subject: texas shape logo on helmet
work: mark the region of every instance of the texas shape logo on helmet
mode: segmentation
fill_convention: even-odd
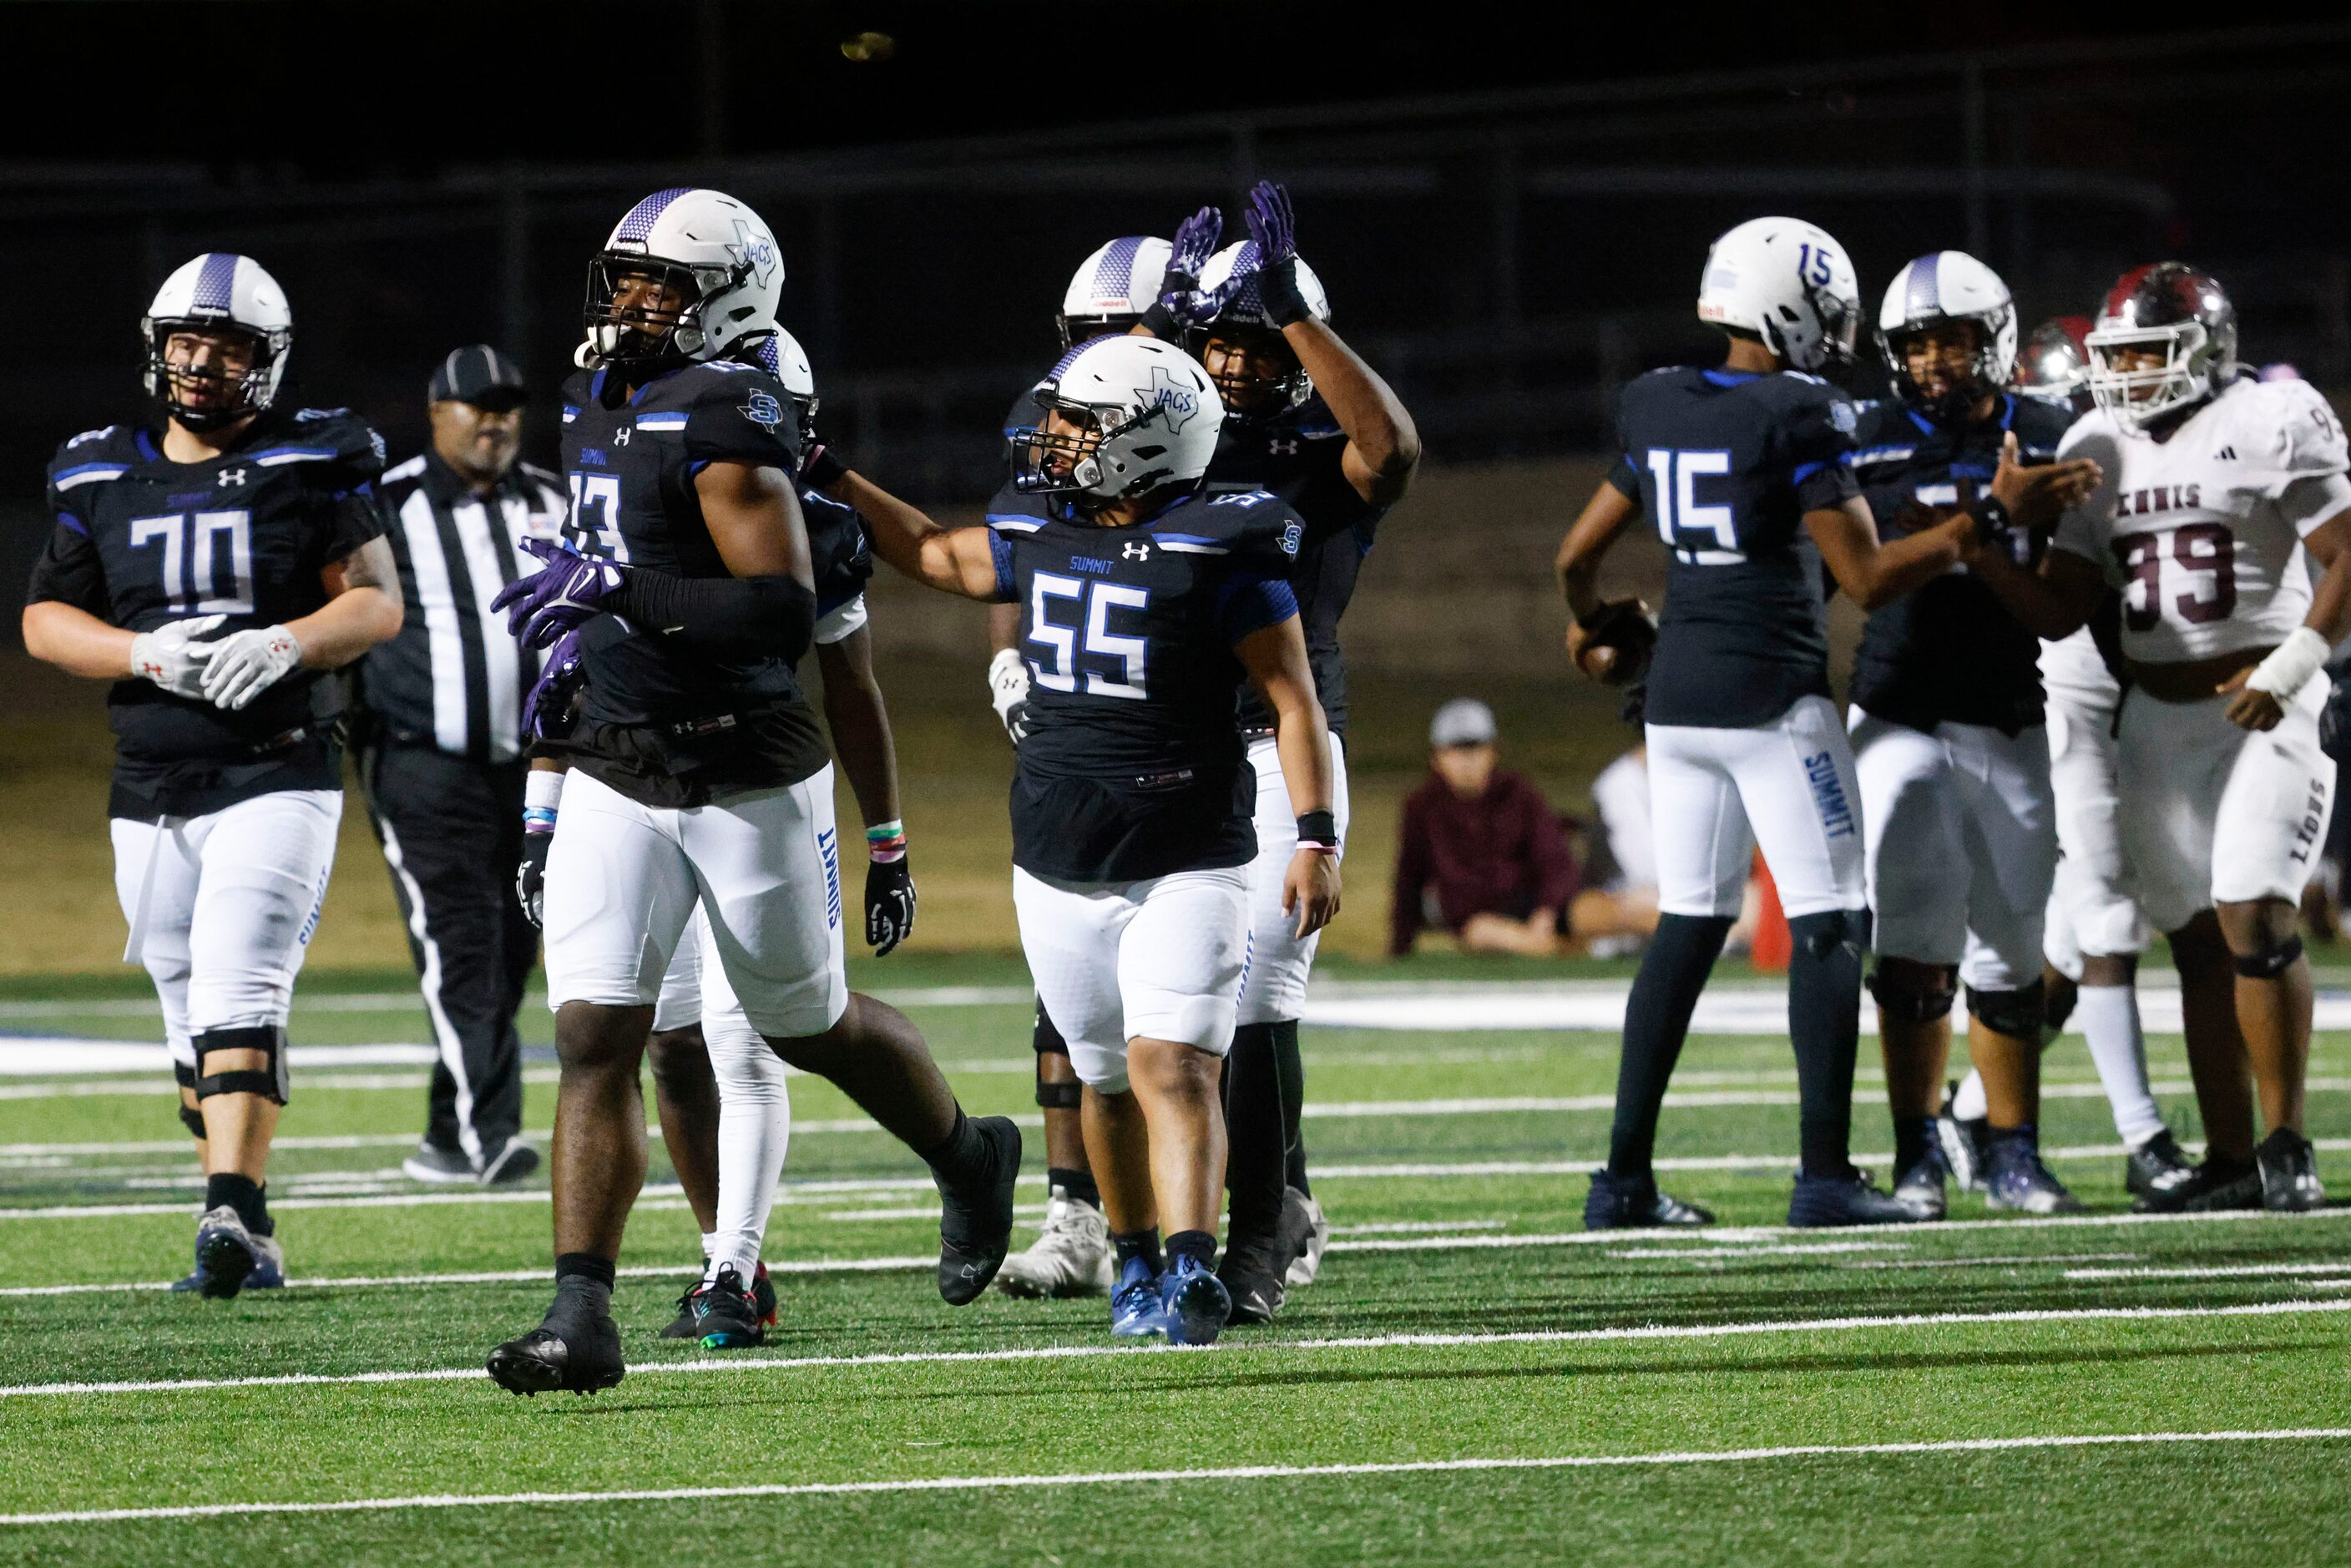
[[[1179,432],[1199,411],[1199,394],[1196,388],[1185,385],[1166,366],[1155,364],[1151,369],[1151,387],[1135,389],[1138,402],[1146,408],[1155,406],[1162,410],[1170,433]]]

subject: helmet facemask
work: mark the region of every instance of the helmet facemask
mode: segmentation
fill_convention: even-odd
[[[588,352],[597,364],[638,370],[667,368],[711,356],[713,347],[722,350],[759,329],[755,324],[711,323],[702,319],[705,302],[734,288],[749,275],[747,263],[732,267],[694,267],[626,251],[605,251],[591,260],[583,314]],[[677,300],[675,306],[620,303],[631,279],[647,279]]]
[[[2097,328],[2086,336],[2087,385],[2097,406],[2129,424],[2142,429],[2204,399],[2214,390],[2214,367],[2221,353],[2201,321],[2185,320],[2143,327],[2123,323]],[[2157,350],[2164,355],[2161,363],[2139,369],[2123,369],[2117,361],[2126,351]]]
[[[2010,367],[2001,362],[2000,345],[2002,323],[1971,314],[1915,320],[1895,332],[1878,331],[1878,345],[1890,371],[1896,392],[1903,402],[1930,418],[1947,424],[1970,421],[1982,400],[1999,394],[2006,382]],[[1970,329],[1975,340],[1965,372],[1949,380],[1939,392],[1929,393],[1921,384],[1908,360],[1913,340],[1936,328],[1963,323]]]
[[[199,317],[147,320],[148,361],[144,375],[146,389],[161,402],[172,420],[192,432],[207,432],[225,427],[267,408],[273,400],[282,361],[290,344],[290,330],[256,331],[226,318]],[[237,337],[248,345],[249,360],[241,371],[231,372],[212,365],[173,364],[170,352],[171,340],[186,333],[206,338]],[[225,395],[192,402],[186,394],[199,389],[225,391]]]
[[[1818,340],[1811,354],[1800,353],[1789,335],[1794,312],[1783,303],[1779,310],[1792,319],[1786,323],[1764,315],[1762,337],[1766,346],[1794,370],[1841,379],[1855,364],[1860,315],[1856,303],[1807,279],[1800,284],[1818,327]]]
[[[1229,423],[1254,423],[1279,417],[1304,404],[1313,394],[1312,380],[1277,328],[1219,321],[1187,333],[1184,347],[1209,371],[1210,379],[1224,404]],[[1235,361],[1265,360],[1288,366],[1272,376],[1239,373]],[[1209,365],[1210,344],[1224,343],[1222,371]]]
[[[1155,404],[1134,414],[1121,407],[1093,407],[1040,391],[1036,399],[1047,414],[1059,413],[1066,429],[1054,429],[1050,418],[1008,434],[1016,492],[1063,496],[1079,510],[1088,512],[1171,482],[1174,475],[1161,460],[1167,451],[1162,428],[1167,418],[1166,404]]]

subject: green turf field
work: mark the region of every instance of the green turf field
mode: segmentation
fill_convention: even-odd
[[[1615,1043],[1606,1035],[1309,1029],[1310,1149],[1337,1233],[1322,1278],[1270,1328],[1234,1331],[1212,1351],[1111,1349],[1102,1302],[940,1304],[926,1272],[936,1208],[919,1168],[821,1082],[797,1078],[789,1187],[769,1237],[784,1319],[768,1349],[718,1356],[654,1339],[697,1251],[658,1145],[616,1295],[632,1371],[611,1394],[516,1400],[479,1372],[488,1346],[533,1324],[547,1298],[547,1197],[416,1188],[396,1168],[421,1116],[423,1068],[400,1064],[299,1069],[271,1187],[297,1289],[209,1303],[152,1288],[185,1270],[196,1184],[167,1092],[147,1075],[0,1080],[0,1563],[1080,1563],[1185,1548],[1268,1563],[2325,1562],[2351,1558],[2351,1215],[2129,1220],[2110,1124],[2077,1040],[2052,1051],[2046,1144],[2094,1214],[2068,1221],[1996,1219],[1965,1197],[1944,1227],[1821,1234],[1781,1230],[1794,1131],[1793,1071],[1783,1042],[1754,1035],[1694,1040],[1659,1146],[1671,1189],[1717,1207],[1724,1225],[1702,1235],[1584,1235],[1582,1174],[1604,1149]],[[911,1009],[971,1108],[1033,1116],[1019,970],[998,961],[860,966],[859,984],[926,998]],[[0,991],[0,1030],[139,1040],[153,1020],[131,977]],[[309,1043],[423,1041],[425,1023],[396,973],[306,986],[293,1032]],[[2312,1114],[2325,1171],[2351,1185],[2351,1035],[2321,1039]],[[2174,1124],[2194,1130],[2176,1039],[2152,1049]],[[1856,1147],[1888,1146],[1876,1078],[1864,1071]],[[533,1061],[528,1125],[548,1125],[552,1062]]]

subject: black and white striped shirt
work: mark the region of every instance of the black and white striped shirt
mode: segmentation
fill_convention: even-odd
[[[365,702],[392,738],[486,762],[505,762],[519,757],[521,705],[538,674],[539,655],[521,650],[489,605],[499,590],[538,563],[518,547],[525,536],[556,537],[569,510],[565,491],[557,475],[518,463],[487,497],[476,496],[431,451],[388,469],[380,484],[406,614],[399,635],[367,653],[360,680]]]

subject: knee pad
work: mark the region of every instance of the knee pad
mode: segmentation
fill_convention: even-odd
[[[2255,978],[2275,978],[2304,954],[2304,944],[2298,933],[2290,936],[2282,943],[2259,953],[2233,956],[2233,964],[2237,975]]]
[[[1890,1018],[1920,1024],[1944,1019],[1950,1013],[1956,1000],[1957,966],[1934,966],[1938,986],[1926,991],[1909,991],[1891,981],[1882,967],[1870,974],[1865,984],[1871,996]]]
[[[177,1106],[179,1119],[193,1136],[202,1139],[206,1137],[206,1130],[200,1112],[181,1100]],[[193,1090],[197,1082],[194,1067],[175,1061],[172,1064],[175,1084],[182,1089]]]
[[[1040,1107],[1050,1110],[1078,1110],[1081,1103],[1082,1086],[1079,1082],[1047,1082],[1040,1080],[1036,1085],[1035,1101]]]
[[[1053,1023],[1040,1001],[1038,1005],[1032,1036],[1032,1048],[1040,1055],[1058,1054],[1066,1057],[1070,1054],[1068,1044]]]
[[[2039,1042],[2046,1021],[2046,998],[2044,982],[2037,978],[2026,987],[2011,990],[1983,990],[1970,986],[1967,998],[1970,1015],[1998,1033],[2031,1043]]]
[[[1831,910],[1791,918],[1789,924],[1792,946],[1816,961],[1826,960],[1840,947],[1850,947],[1856,956],[1868,950],[1873,927],[1871,912],[1865,908],[1844,910]]]
[[[280,1105],[286,1104],[289,1084],[285,1030],[277,1026],[251,1026],[202,1031],[193,1036],[193,1044],[196,1060],[193,1088],[199,1101],[225,1093],[254,1093]],[[264,1053],[266,1067],[208,1073],[204,1065],[209,1053],[235,1051],[253,1051]]]

